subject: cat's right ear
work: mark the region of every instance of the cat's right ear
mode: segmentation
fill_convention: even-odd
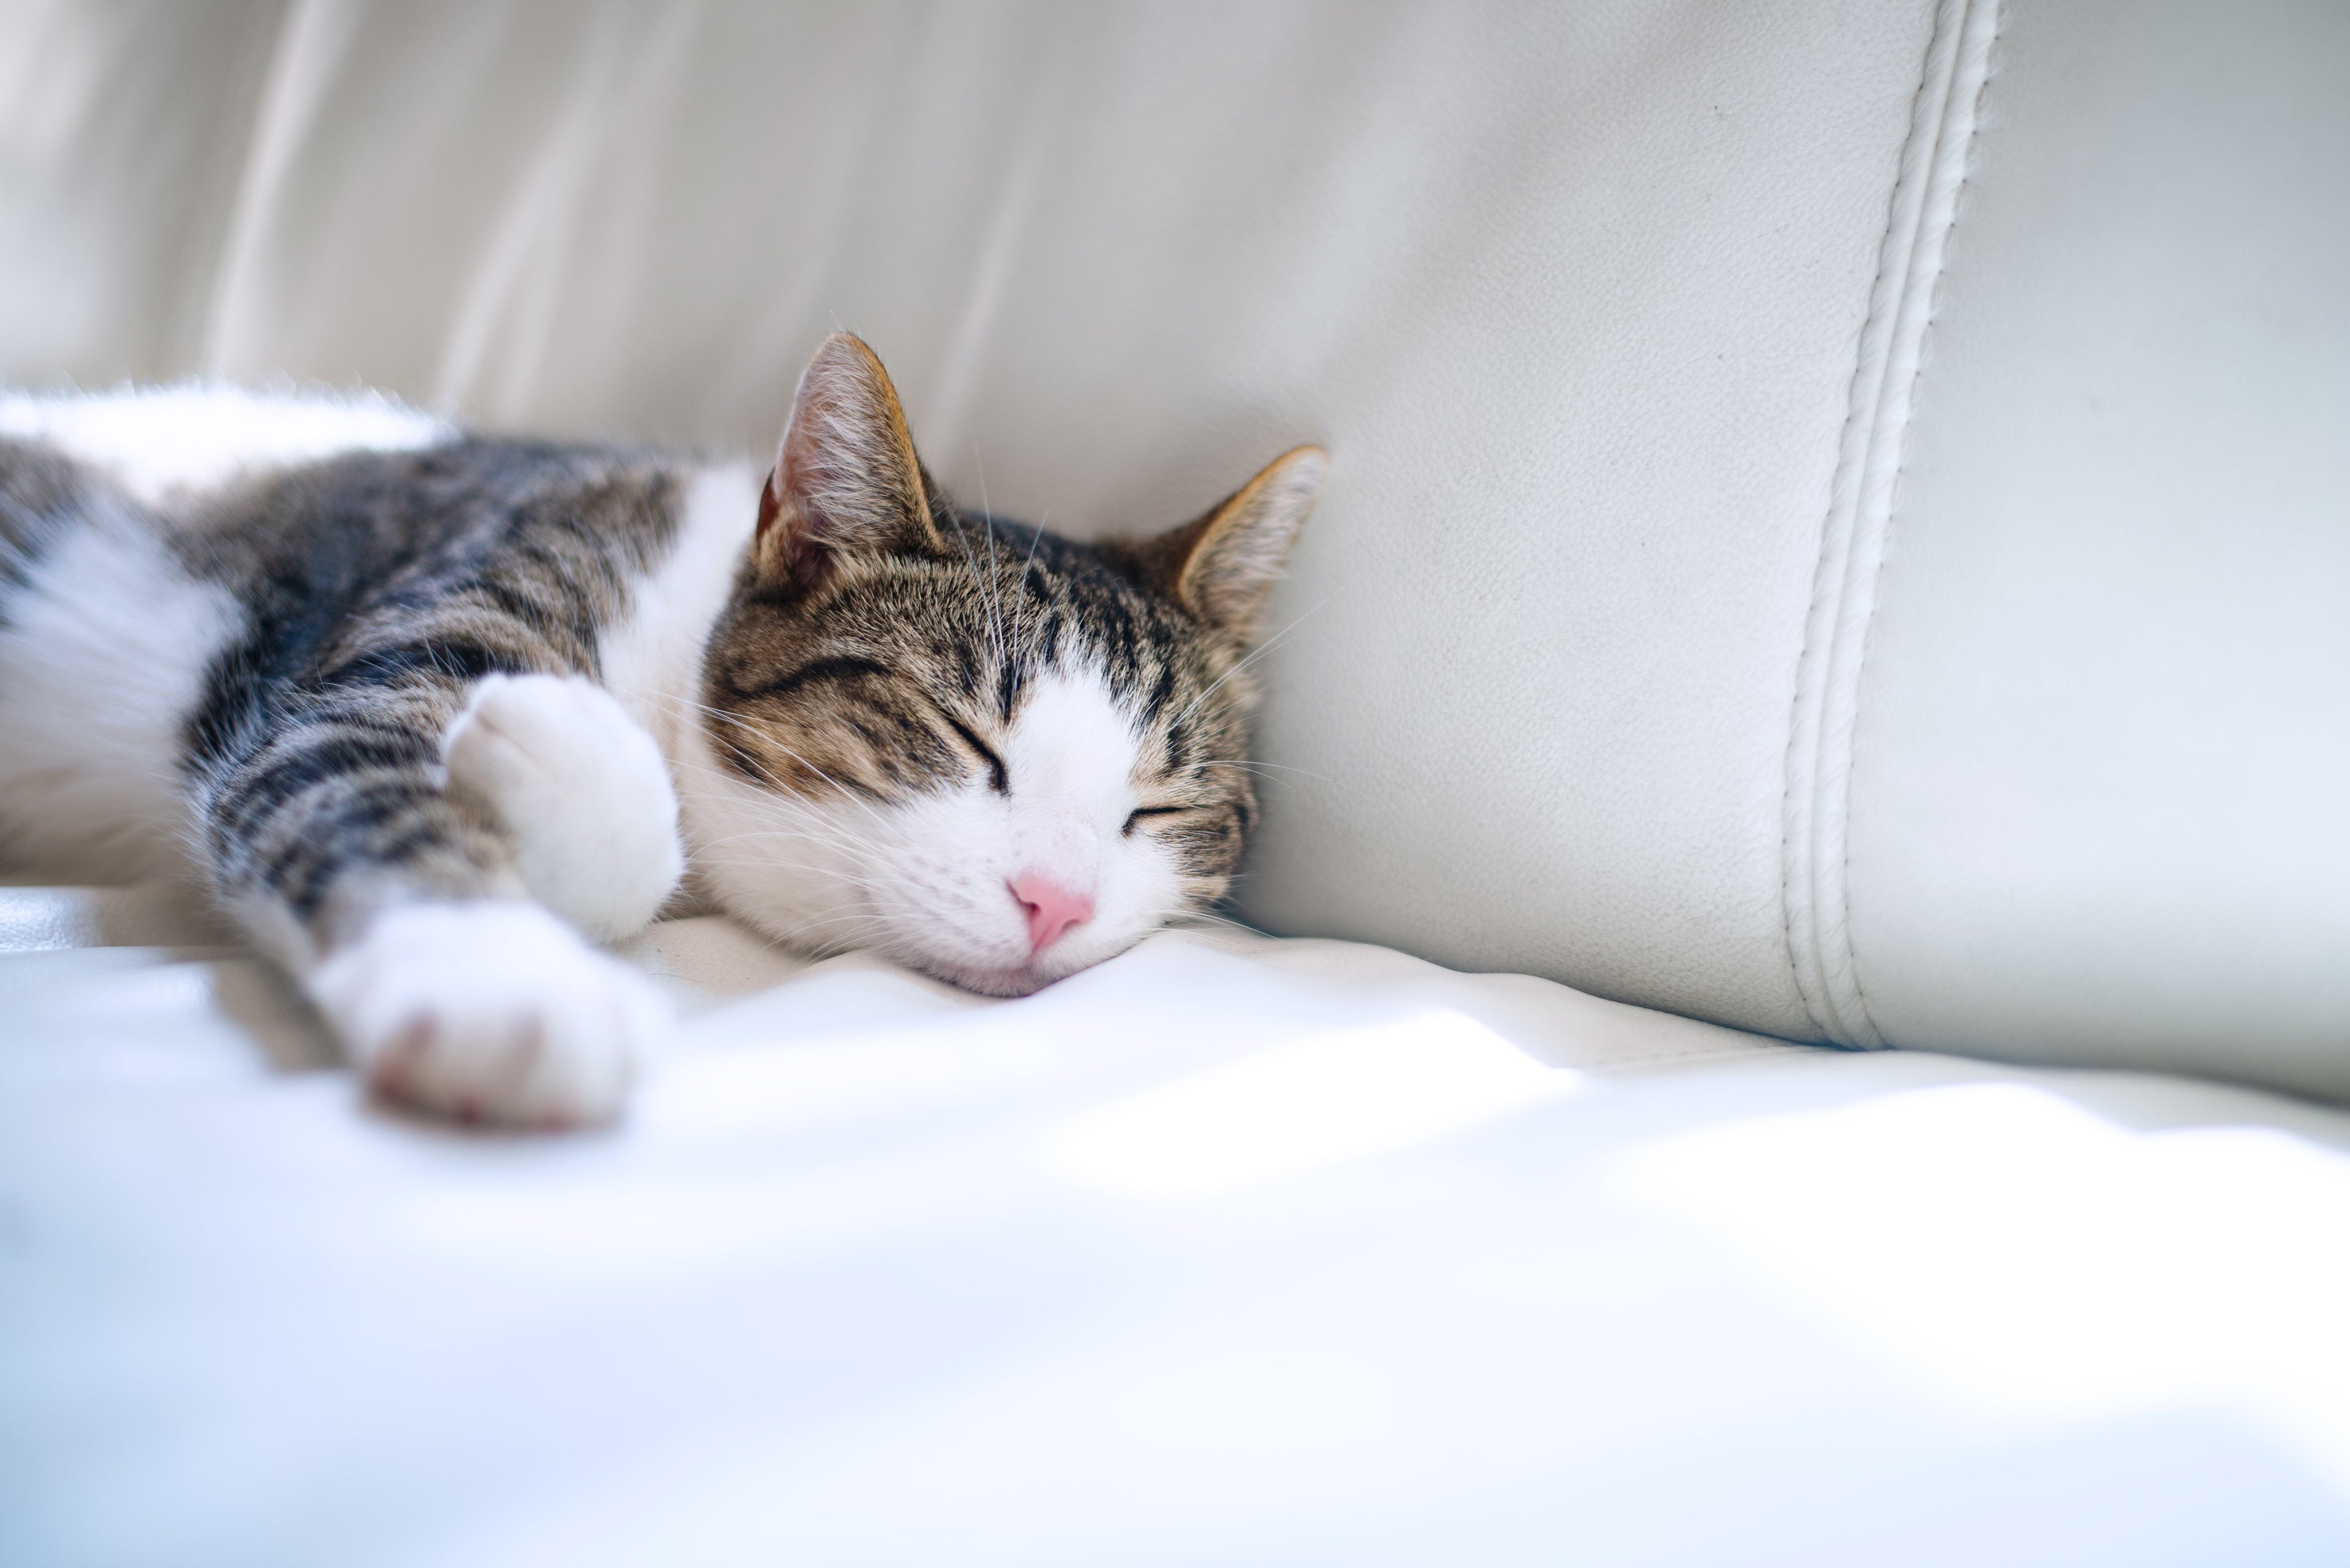
[[[800,379],[790,420],[762,498],[753,559],[761,578],[812,589],[848,559],[905,552],[942,554],[946,546],[931,516],[929,488],[894,389],[877,355],[853,334],[835,333],[821,343]]]

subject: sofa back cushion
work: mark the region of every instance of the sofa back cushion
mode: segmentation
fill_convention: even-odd
[[[1935,0],[1367,7],[1336,2],[1180,7],[247,5],[242,26],[44,8],[0,67],[47,86],[0,106],[19,165],[0,243],[68,309],[0,305],[0,369],[15,379],[208,373],[370,382],[494,426],[767,445],[808,346],[836,325],[867,335],[896,374],[927,456],[964,498],[1080,533],[1153,529],[1196,512],[1290,443],[1328,445],[1336,476],[1274,606],[1263,738],[1267,816],[1244,907],[1273,929],[1358,937],[1798,1038],[2195,1064],[2350,1092],[2350,876],[2344,441],[2344,237],[2350,45],[2331,16],[2243,7]]]

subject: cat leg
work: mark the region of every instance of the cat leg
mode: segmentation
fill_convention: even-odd
[[[515,1126],[568,1126],[608,1121],[620,1111],[639,1061],[666,1030],[667,1005],[645,977],[593,948],[556,915],[527,898],[504,831],[475,801],[445,788],[441,741],[466,697],[463,689],[427,675],[390,686],[349,683],[250,710],[251,722],[218,726],[224,749],[196,761],[194,802],[216,888],[227,908],[296,975],[341,1039],[355,1068],[378,1095],[435,1113]]]
[[[643,929],[675,889],[685,869],[675,795],[665,761],[652,739],[604,690],[583,677],[491,675],[479,681],[443,743],[452,788],[476,795],[503,828],[522,881],[534,898],[597,941],[619,940]]]
[[[390,1100],[457,1118],[517,1127],[555,1128],[607,1123],[621,1111],[641,1058],[667,1028],[667,1006],[642,977],[592,948],[547,910],[525,899],[406,901],[377,914],[359,939],[333,952],[307,976],[307,991],[338,1031],[370,1089]]]

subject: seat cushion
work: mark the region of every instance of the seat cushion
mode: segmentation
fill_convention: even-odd
[[[296,999],[163,891],[10,888],[0,895],[0,1552],[21,1564],[644,1563],[1140,1564],[2320,1563],[2350,1553],[2350,1272],[2320,1239],[2350,1228],[2350,1117],[2161,1077],[2016,1072],[1933,1055],[1794,1047],[1511,976],[1466,976],[1360,944],[1178,930],[1025,1001],[982,1002],[860,957],[803,964],[712,919],[660,926],[631,954],[675,992],[686,1022],[618,1130],[553,1139],[452,1132],[362,1105]]]

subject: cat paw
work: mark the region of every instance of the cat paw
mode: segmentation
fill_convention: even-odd
[[[653,739],[601,688],[579,677],[491,675],[480,681],[444,740],[443,753],[452,785],[487,803],[508,838],[519,876],[534,898],[596,940],[618,940],[642,929],[674,890],[684,870],[676,798],[665,761]]]
[[[333,955],[309,976],[308,990],[345,1043],[354,1065],[375,1094],[408,1106],[452,1118],[520,1127],[567,1127],[608,1123],[621,1111],[639,1060],[665,1031],[669,1011],[644,978],[590,948],[545,909],[517,902],[402,905],[380,915],[360,940]]]

